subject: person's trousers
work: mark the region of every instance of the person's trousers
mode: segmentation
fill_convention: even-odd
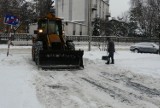
[[[109,64],[110,63],[110,59],[111,59],[111,64],[114,64],[114,52],[109,52],[107,64]]]

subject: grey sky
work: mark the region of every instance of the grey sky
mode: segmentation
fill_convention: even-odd
[[[123,14],[121,13],[125,13],[124,12],[129,10],[130,4],[129,5],[130,0],[110,0],[110,5],[109,10],[110,8],[111,17],[115,17],[120,16]]]

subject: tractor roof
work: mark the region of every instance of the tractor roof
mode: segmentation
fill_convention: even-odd
[[[51,19],[52,20],[53,19],[58,20],[62,20],[62,19],[57,17],[53,14],[52,13],[48,13],[46,16],[38,18],[41,19]]]

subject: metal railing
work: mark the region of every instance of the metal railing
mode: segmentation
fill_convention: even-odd
[[[113,41],[118,42],[131,42],[135,43],[136,42],[159,42],[159,39],[155,37],[125,37],[111,36],[92,36],[91,41],[94,42],[106,42],[107,38],[110,37]],[[14,41],[22,41],[20,42],[27,41],[31,41],[32,39],[32,35],[27,33],[17,33],[15,34],[11,34],[11,40]],[[89,36],[87,35],[68,35],[70,36],[65,36],[66,38],[66,40],[72,40],[76,42],[88,42],[89,40]],[[8,41],[10,37],[9,38],[9,33],[0,33],[0,43],[2,43],[2,41],[6,41],[6,42]]]
[[[134,42],[132,43],[139,42],[157,42],[160,40],[158,38],[154,37],[124,37],[112,36],[92,36],[92,42],[106,42],[107,38],[110,37],[113,41],[118,42]],[[88,35],[74,35],[70,36],[66,36],[66,40],[67,39],[75,41],[80,41],[84,42],[89,40],[89,39]]]
[[[28,41],[32,39],[32,35],[30,35],[27,33],[19,33],[13,34],[12,32],[11,37],[10,36],[9,38],[9,33],[0,33],[0,40],[9,40],[7,39],[11,38],[12,41]]]

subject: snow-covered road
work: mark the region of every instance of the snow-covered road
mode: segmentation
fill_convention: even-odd
[[[40,71],[40,76],[37,76],[37,90],[39,98],[44,105],[48,108],[52,108],[53,106],[57,106],[54,108],[160,108],[160,89],[159,82],[160,84],[160,79],[158,79],[147,76],[136,74],[128,70],[123,69],[118,67],[114,65],[106,65],[103,63],[96,63],[93,61],[88,59],[84,59],[86,65],[84,70],[74,71],[54,71],[56,72],[48,71]]]
[[[132,53],[128,50],[118,50],[115,54],[115,65],[106,65],[105,61],[101,60],[102,55],[106,55],[106,51],[100,51],[96,48],[89,52],[85,50],[84,58],[84,62],[85,68],[82,70],[49,71],[39,70],[31,59],[31,51],[30,47],[25,47],[11,48],[10,54],[7,58],[5,47],[0,49],[0,62],[1,60],[0,69],[0,82],[1,86],[0,93],[0,108],[65,108],[160,108],[160,65],[160,56],[153,54],[140,54]]]

